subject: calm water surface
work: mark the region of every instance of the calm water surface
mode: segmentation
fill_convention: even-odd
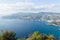
[[[58,26],[51,26],[47,24],[49,23],[42,21],[32,21],[24,20],[26,21],[22,20],[2,20],[4,19],[0,20],[0,30],[8,30],[16,32],[16,36],[19,37],[29,37],[27,36],[35,31],[40,31],[40,33],[44,33],[48,35],[51,34],[56,35],[54,36],[59,37],[60,35],[60,29],[59,31],[60,27]]]

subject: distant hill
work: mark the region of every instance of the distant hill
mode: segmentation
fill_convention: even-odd
[[[38,13],[16,13],[9,15],[1,17],[4,19],[14,19],[27,20],[40,20],[44,18],[47,19],[47,18],[50,19],[53,15],[54,18],[59,17],[60,18],[59,14],[60,16],[60,13],[56,13],[48,12],[40,12]],[[50,15],[50,18],[48,18],[48,15]]]
[[[37,17],[41,17],[42,15],[42,13],[17,13],[13,14],[1,17],[4,19],[21,19],[30,18]]]

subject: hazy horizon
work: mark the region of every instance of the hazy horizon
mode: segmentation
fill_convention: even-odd
[[[0,15],[7,15],[15,13],[22,12],[26,13],[29,12],[27,13],[32,12],[30,13],[34,12],[32,13],[43,12],[53,12],[60,13],[60,0],[0,0]]]

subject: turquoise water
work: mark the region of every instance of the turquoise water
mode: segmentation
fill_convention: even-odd
[[[30,34],[34,32],[35,31],[39,31],[40,33],[47,34],[47,35],[52,34],[57,37],[59,37],[60,35],[60,29],[59,31],[60,27],[58,26],[51,26],[47,24],[49,23],[42,21],[34,21],[24,20],[26,21],[22,20],[2,20],[4,19],[0,20],[0,30],[8,30],[16,32],[16,36],[19,37],[28,37],[29,35]]]

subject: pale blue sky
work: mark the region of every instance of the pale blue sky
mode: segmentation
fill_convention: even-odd
[[[14,13],[23,12],[36,12],[34,13],[39,12],[60,12],[60,0],[0,0],[0,14],[5,15]]]
[[[11,3],[22,2],[32,2],[42,4],[53,4],[51,3],[56,4],[60,4],[60,0],[0,0],[0,3]]]

